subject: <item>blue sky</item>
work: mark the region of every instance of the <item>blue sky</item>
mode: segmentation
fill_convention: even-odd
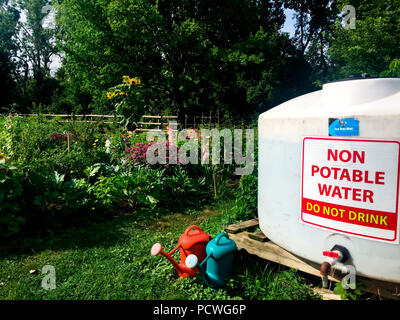
[[[284,32],[288,32],[292,37],[294,34],[295,30],[294,23],[295,25],[294,15],[295,11],[290,9],[286,9],[284,10],[286,18],[283,28],[281,30]]]

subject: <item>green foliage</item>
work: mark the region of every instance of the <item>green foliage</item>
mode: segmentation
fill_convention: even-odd
[[[176,280],[173,285],[178,290],[184,290],[185,295],[181,298],[195,300],[208,300],[219,299],[224,300],[228,299],[233,300],[313,300],[318,300],[319,296],[314,293],[310,284],[300,277],[296,270],[292,269],[288,270],[281,270],[273,265],[264,261],[255,259],[254,257],[243,256],[236,254],[234,262],[234,269],[233,273],[226,281],[226,287],[215,291],[206,286],[199,273],[193,280],[185,278]]]
[[[19,12],[9,4],[2,1],[0,3],[0,85],[2,89],[2,95],[0,101],[0,110],[3,110],[11,104],[15,98],[15,92],[16,86],[13,80],[12,73],[14,65],[12,59],[13,53],[16,49],[16,45],[13,39],[17,33],[17,22],[19,18]]]
[[[14,121],[10,118],[3,118],[1,122],[3,128],[2,128],[0,136],[0,153],[8,155],[6,156],[12,158],[15,156],[14,143],[14,137],[15,125]]]
[[[152,169],[144,167],[137,167],[119,175],[106,177],[101,175],[95,185],[96,198],[101,201],[101,205],[106,205],[117,204],[121,201],[127,204],[133,209],[141,209],[148,208],[158,215],[158,210],[164,207],[173,208],[181,208],[182,204],[186,206],[201,202],[207,197],[208,192],[203,190],[205,186],[205,178],[189,177],[185,169],[176,165],[168,175],[164,169]]]
[[[334,293],[340,295],[342,300],[361,300],[362,298],[363,292],[359,289],[344,289],[341,282],[338,282],[335,284]]]
[[[180,278],[176,280],[173,284],[174,288],[181,293],[181,299],[195,300],[234,300],[229,295],[228,290],[214,290],[208,287],[204,282],[200,275],[197,275],[194,279],[186,278]]]
[[[381,75],[381,76],[388,77],[400,77],[400,59],[395,59],[390,63],[389,68],[389,69],[382,72]]]
[[[78,180],[74,179],[66,181],[64,175],[60,175],[55,171],[46,176],[37,176],[33,178],[28,177],[27,188],[29,191],[25,200],[27,204],[31,201],[30,197],[33,197],[33,203],[36,207],[37,213],[41,213],[36,216],[43,224],[51,226],[52,222],[61,222],[66,219],[68,220],[77,215],[82,215],[83,213],[93,209],[94,198],[91,194],[91,188],[89,184],[82,179]],[[36,192],[33,190],[41,188],[42,192]],[[32,213],[28,213],[31,220],[32,218]]]
[[[127,164],[125,150],[128,144],[144,140],[145,136],[131,133],[123,133],[118,129],[111,130],[95,124],[61,122],[57,120],[46,120],[40,116],[27,119],[19,117],[5,117],[0,120],[0,155],[10,168],[6,173],[15,172],[4,180],[3,188],[18,197],[18,202],[9,196],[2,206],[12,212],[3,215],[4,224],[16,233],[45,228],[53,228],[57,225],[69,224],[78,219],[83,220],[88,219],[93,215],[106,215],[123,210],[136,211],[144,210],[150,215],[159,215],[168,208],[182,209],[187,206],[197,206],[211,197],[212,182],[204,176],[204,170],[196,166],[186,165],[149,166],[145,164]],[[24,230],[16,228],[16,222],[24,225]],[[13,235],[4,231],[0,236]],[[14,187],[19,189],[15,190],[9,185],[11,180]],[[105,141],[110,143],[107,149]]]
[[[372,76],[378,76],[389,66],[390,62],[400,56],[400,24],[398,18],[400,11],[400,4],[398,0],[394,1],[389,1],[383,0],[371,2],[364,0],[359,0],[352,3],[356,11],[356,29],[344,29],[338,18],[334,29],[334,33],[331,39],[331,45],[328,52],[331,56],[333,61],[339,68],[340,75],[346,77],[350,75],[366,73]],[[345,1],[339,1],[339,8],[349,3]]]
[[[285,7],[295,11],[295,33],[292,39],[301,54],[307,61],[310,65],[312,69],[311,77],[318,80],[324,79],[328,78],[331,70],[331,62],[326,50],[329,46],[329,39],[332,32],[330,27],[334,22],[338,14],[337,5],[337,1],[327,0],[314,1],[302,0],[283,0]]]
[[[110,88],[107,94],[108,99],[112,99],[115,106],[115,112],[120,115],[124,117],[126,121],[126,127],[130,121],[139,121],[144,113],[145,107],[145,102],[143,98],[142,85],[140,79],[135,78],[131,78],[128,76],[123,76],[123,82],[120,84]]]
[[[264,267],[257,265],[247,267],[242,275],[239,276],[241,284],[244,290],[243,294],[247,299],[270,300],[305,300],[310,299],[317,300],[318,298],[313,292],[310,286],[303,281],[297,274],[297,271],[293,269],[277,272],[265,265]]]
[[[23,166],[27,169],[45,174],[49,172],[56,171],[68,177],[74,177],[79,178],[84,177],[83,172],[84,169],[96,163],[106,162],[111,155],[105,153],[105,134],[100,133],[105,130],[99,125],[86,125],[83,123],[62,123],[58,119],[50,120],[40,117],[32,117],[28,119],[20,117],[4,118],[0,138],[0,152],[4,153],[7,158],[19,166]],[[70,135],[69,151],[66,135]],[[102,141],[95,142],[101,135]]]
[[[294,73],[297,59],[293,47],[286,37],[277,31],[284,21],[284,17],[280,2],[227,1],[220,3],[191,0],[182,7],[180,1],[159,1],[155,3],[147,0],[132,1],[108,0],[97,1],[85,0],[61,1],[57,8],[61,39],[60,45],[65,54],[65,71],[72,83],[80,83],[81,90],[94,97],[91,107],[97,111],[115,109],[115,105],[105,98],[106,90],[117,85],[122,75],[131,74],[140,77],[144,84],[138,103],[129,99],[136,99],[135,94],[127,97],[128,104],[122,103],[119,107],[125,113],[135,113],[135,117],[140,117],[143,100],[148,113],[153,113],[168,110],[177,114],[182,121],[185,114],[214,111],[248,118],[254,111],[267,108],[291,94],[287,89]],[[304,90],[304,83],[296,81],[294,90]],[[221,5],[226,9],[220,10]]]
[[[23,190],[18,172],[16,167],[6,164],[5,159],[1,159],[0,162],[0,236],[8,236],[20,232],[20,225],[25,224],[25,219],[20,216],[20,200],[23,195]]]
[[[0,9],[0,84],[4,91],[0,109],[30,112],[38,110],[57,113],[70,112],[120,113],[132,121],[138,120],[143,113],[175,113],[183,123],[185,114],[219,112],[222,122],[231,119],[250,119],[256,114],[291,98],[315,90],[324,82],[361,73],[396,76],[398,71],[388,70],[389,64],[400,57],[399,0],[380,0],[373,3],[369,0],[354,0],[351,4],[356,8],[356,29],[345,30],[342,26],[343,15],[339,11],[348,2],[340,0],[308,1],[209,1],[190,0],[182,6],[181,1],[117,0],[72,0],[60,1],[36,0],[11,0],[2,2]],[[284,8],[295,10],[295,33],[292,37],[279,31],[285,22]],[[43,19],[48,14],[41,9],[51,3],[57,12],[55,29],[43,27]],[[126,82],[121,84],[122,75],[134,75],[140,77],[144,85],[129,89]],[[62,65],[55,75],[50,74],[50,62],[60,52],[63,57]],[[108,99],[106,93],[127,93]],[[25,10],[26,22],[20,20],[21,10]]]
[[[258,206],[258,198],[257,192],[258,188],[258,179],[257,174],[253,174],[249,175],[245,175],[241,177],[238,188],[235,193],[235,201],[230,213],[230,218],[234,221],[242,221],[258,217],[257,216],[258,209],[257,204]]]
[[[0,11],[0,83],[6,94],[0,105],[3,112],[8,110],[12,107],[14,111],[25,112],[29,111],[32,106],[41,104],[47,106],[52,103],[52,97],[59,89],[59,82],[50,75],[50,66],[54,57],[58,52],[55,39],[56,29],[43,26],[43,22],[48,12],[42,9],[51,4],[49,0],[11,0],[1,2]]]

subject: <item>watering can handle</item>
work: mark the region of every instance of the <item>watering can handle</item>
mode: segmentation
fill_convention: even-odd
[[[200,230],[198,231],[202,231],[201,228],[195,225],[192,225],[190,226],[185,230],[184,235],[185,233],[188,237],[190,235],[188,234],[190,230],[195,229]]]
[[[220,239],[224,237],[229,239],[229,236],[225,233],[219,233],[221,234],[217,235],[216,239],[215,237],[216,244],[219,244]]]

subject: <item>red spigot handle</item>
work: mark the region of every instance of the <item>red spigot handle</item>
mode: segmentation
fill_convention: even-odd
[[[338,253],[334,251],[324,251],[323,254],[323,256],[325,256],[338,259],[340,257]]]

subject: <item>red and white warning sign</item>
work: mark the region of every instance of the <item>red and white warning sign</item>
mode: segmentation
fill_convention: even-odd
[[[394,243],[399,243],[398,230],[399,161],[400,142],[396,141],[345,139],[305,137],[303,141],[301,195],[301,221],[304,223],[359,237]]]

